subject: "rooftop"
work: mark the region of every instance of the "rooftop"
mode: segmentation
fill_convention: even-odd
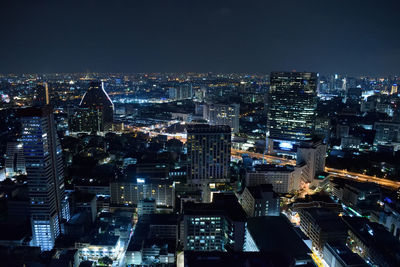
[[[279,252],[290,256],[297,260],[311,260],[311,251],[296,232],[288,219],[282,215],[278,216],[269,216],[249,218],[247,228],[260,251],[269,253],[270,252]]]
[[[300,216],[302,216],[302,214],[308,214],[322,230],[333,231],[345,231],[346,229],[345,225],[344,224],[338,214],[329,209],[323,208],[316,208],[312,207],[314,208],[305,208],[300,210]]]
[[[327,249],[331,251],[334,255],[336,255],[341,258],[341,263],[343,266],[364,267],[368,266],[364,260],[357,254],[352,252],[345,244],[339,241],[331,241],[325,244],[325,245]]]
[[[220,193],[218,194],[214,194],[214,198],[212,203],[200,203],[188,202],[184,203],[184,215],[214,215],[227,216],[234,221],[241,221],[245,223],[247,216],[241,205],[239,203],[237,197],[233,194],[224,194]]]

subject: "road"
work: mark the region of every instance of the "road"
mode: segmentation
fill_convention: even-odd
[[[325,170],[328,173],[333,177],[339,177],[345,179],[351,180],[355,180],[361,182],[370,182],[375,183],[381,186],[387,187],[396,190],[400,188],[400,182],[393,181],[388,179],[380,178],[359,173],[349,172],[346,170],[337,169],[326,167]],[[252,158],[264,159],[267,163],[271,163],[281,165],[295,165],[297,161],[275,156],[241,150],[231,148],[231,155],[235,157],[240,157],[244,154],[248,154]],[[136,127],[135,130],[145,132],[155,136],[162,133],[153,131],[154,127]],[[179,134],[172,137],[177,138],[184,142],[186,141],[186,136]],[[166,126],[162,127],[159,125],[157,126],[165,129],[165,127],[170,125],[174,122],[169,122]],[[166,134],[165,132],[161,134]]]
[[[396,190],[400,188],[400,182],[394,181],[388,179],[380,178],[373,176],[362,174],[360,173],[350,172],[346,170],[337,169],[326,167],[324,170],[332,176],[350,180],[355,180],[361,182],[369,182],[373,183]],[[284,165],[288,164],[289,165],[294,165],[297,163],[293,160],[268,155],[264,155],[260,153],[250,152],[242,150],[232,149],[230,153],[234,156],[240,156],[243,154],[248,154],[251,158],[265,159],[269,163]]]
[[[265,159],[267,163],[272,163],[280,165],[295,165],[296,163],[296,161],[295,160],[287,159],[275,156],[265,155],[258,153],[241,150],[233,149],[231,149],[231,155],[240,157],[243,154],[247,154],[252,158],[264,158],[264,161]]]

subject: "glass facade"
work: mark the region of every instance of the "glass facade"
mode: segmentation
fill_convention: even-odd
[[[52,250],[55,240],[60,233],[60,219],[69,220],[69,208],[65,193],[62,153],[61,147],[56,132],[55,124],[51,107],[41,107],[28,108],[20,110],[23,133],[22,135],[24,156],[26,161],[27,181],[29,191],[31,220],[33,237],[33,241],[36,246],[40,246],[42,250]]]
[[[267,107],[267,143],[269,152],[278,151],[295,151],[298,144],[301,141],[311,140],[314,133],[315,127],[317,100],[317,76],[315,73],[301,72],[272,72],[270,78],[270,89],[268,94]]]

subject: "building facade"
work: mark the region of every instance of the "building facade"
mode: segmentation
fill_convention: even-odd
[[[295,155],[295,153],[300,141],[311,140],[314,133],[315,127],[317,100],[317,76],[315,73],[303,72],[273,72],[270,76],[270,88],[267,101],[267,147],[268,153],[275,154],[282,154]]]
[[[208,104],[204,106],[203,113],[203,118],[208,121],[212,125],[229,125],[231,128],[233,133],[239,133],[239,126],[240,104],[229,104],[231,105],[223,104]]]
[[[175,207],[175,188],[172,180],[167,180],[149,179],[141,178],[136,179],[127,181],[128,180],[115,181],[110,183],[111,204],[120,205],[138,205],[140,201],[141,201],[147,198],[151,198],[155,200],[155,206],[171,207]]]
[[[21,118],[23,132],[22,135],[24,155],[26,164],[28,191],[29,191],[31,220],[33,239],[34,245],[39,246],[45,251],[53,248],[55,240],[60,233],[61,221],[69,219],[69,205],[65,194],[62,152],[60,144],[57,136],[54,118],[51,106],[39,107],[27,108],[19,110],[19,114]]]
[[[211,183],[222,183],[229,182],[229,171],[231,151],[231,130],[229,126],[225,125],[213,126],[206,124],[193,124],[187,126],[187,147],[188,163],[189,165],[187,182],[192,185],[202,186]]]
[[[113,121],[114,105],[104,88],[104,82],[96,82],[92,81],[89,85],[88,89],[84,95],[78,107],[82,109],[86,109],[89,114],[84,116],[84,117],[93,119],[98,117],[99,114],[101,114],[101,122],[91,124],[96,125],[101,125],[100,131],[108,130],[111,129]]]
[[[26,174],[25,157],[24,159],[23,150],[23,144],[19,142],[8,142],[7,145],[6,150],[5,167],[6,177],[10,178],[16,175],[22,174]]]
[[[183,231],[181,238],[185,251],[242,251],[245,244],[246,220],[246,214],[238,202],[235,195],[225,196],[221,194],[216,194],[212,203],[200,203],[186,202],[183,211],[183,219],[182,223]]]
[[[326,156],[326,152],[327,146],[321,141],[317,141],[315,142],[311,141],[309,142],[302,142],[297,150],[297,165],[304,165],[301,177],[304,182],[309,183],[314,186],[318,185],[319,180],[318,179],[318,175],[324,172],[325,166]]]
[[[280,199],[278,195],[273,191],[272,185],[268,184],[262,184],[262,185],[251,187],[246,187],[243,192],[239,197],[239,201],[245,211],[249,217],[266,216],[279,216],[280,212]]]
[[[246,174],[246,186],[257,186],[263,184],[272,184],[274,191],[278,193],[287,193],[295,191],[300,189],[300,184],[302,169],[302,167],[292,166],[286,166],[264,165],[260,165],[255,168],[255,170]]]

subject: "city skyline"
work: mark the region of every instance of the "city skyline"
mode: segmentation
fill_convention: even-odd
[[[179,267],[228,266],[337,267],[400,266],[400,70],[399,0],[303,0],[218,0],[153,0],[143,1],[121,0],[41,0],[37,1],[15,0],[0,3],[0,131],[0,266],[87,267],[101,266],[114,267],[157,266]]]

